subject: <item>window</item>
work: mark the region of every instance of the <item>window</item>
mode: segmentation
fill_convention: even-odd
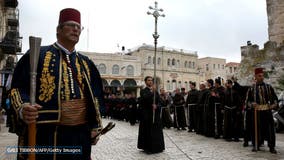
[[[128,65],[127,68],[127,76],[134,76],[134,67],[132,65]]]
[[[206,71],[209,71],[209,64],[206,64]]]
[[[187,65],[187,61],[184,62],[184,66],[186,69]]]
[[[102,74],[106,74],[106,65],[104,64],[99,64],[98,69],[101,75]]]
[[[157,63],[156,62],[155,57],[153,57],[153,64]]]
[[[161,58],[159,56],[157,64],[160,65],[161,63]]]
[[[149,64],[153,63],[151,61],[151,57],[149,55],[148,60],[148,64]]]
[[[181,66],[180,65],[180,61],[178,59],[177,61],[177,67]]]
[[[117,65],[113,65],[112,70],[112,74],[119,74],[119,66]]]
[[[222,67],[223,70],[225,68],[223,64]]]
[[[218,64],[218,69],[220,69],[220,64]]]
[[[174,60],[176,59],[172,59],[172,66],[175,66],[176,61]]]
[[[172,60],[168,59],[167,64],[169,67],[171,65],[171,61]]]
[[[191,68],[192,66],[192,62],[190,60],[189,63],[188,67]]]
[[[178,84],[178,85],[179,90],[182,86],[181,81],[179,81]]]
[[[213,69],[217,68],[216,67],[215,63],[214,65],[213,63]]]
[[[195,69],[195,62],[192,62],[192,68]]]
[[[169,79],[167,82],[167,90],[171,90],[171,85]]]

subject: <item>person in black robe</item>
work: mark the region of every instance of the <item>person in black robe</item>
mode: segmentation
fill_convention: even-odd
[[[223,138],[228,141],[231,141],[233,138],[233,140],[238,142],[239,140],[241,128],[241,122],[242,114],[241,116],[242,107],[241,100],[238,92],[233,89],[232,88],[233,83],[231,80],[227,80],[226,85],[225,97],[224,110],[224,131]]]
[[[136,118],[137,110],[137,104],[136,99],[134,93],[131,93],[127,95],[126,100],[128,111],[128,117],[130,124],[131,125],[135,125],[137,117]]]
[[[217,135],[217,117],[215,113],[215,105],[216,99],[215,101],[216,93],[214,90],[214,86],[213,85],[214,81],[212,79],[208,79],[207,81],[207,85],[209,92],[205,101],[204,119],[204,135],[208,137],[215,137],[213,136]]]
[[[256,151],[259,150],[260,145],[262,141],[267,140],[269,149],[271,153],[276,154],[277,152],[275,149],[275,141],[276,141],[274,124],[272,112],[272,109],[276,109],[277,106],[278,108],[278,99],[271,85],[265,83],[264,80],[264,73],[263,68],[256,68],[255,71],[255,77],[256,83],[248,90],[247,105],[247,106],[251,108],[255,111],[255,109],[257,114],[256,117],[257,121],[256,126],[254,121],[253,123],[253,129],[254,133],[250,134],[252,135],[252,139],[253,145],[254,147],[252,151]],[[253,116],[253,121],[255,118],[255,113]],[[255,129],[257,132],[257,134],[255,134]]]
[[[198,101],[199,92],[196,88],[196,83],[194,82],[190,82],[190,86],[191,90],[188,93],[188,95],[186,101],[186,107],[188,107],[188,132],[192,132],[194,130],[196,132],[197,121],[196,112]]]
[[[178,130],[183,129],[181,130],[186,130],[185,126],[186,127],[187,126],[186,121],[185,108],[184,110],[185,101],[184,96],[181,94],[179,89],[176,89],[176,92],[174,98],[173,96],[174,113],[174,127]]]
[[[204,111],[205,109],[207,96],[209,95],[209,91],[206,87],[206,82],[201,82],[203,83],[200,83],[199,89],[200,89],[198,97],[198,103],[196,111],[196,133],[199,134],[204,134],[205,129],[204,126]]]
[[[214,137],[217,138],[219,138],[222,134],[223,136],[223,126],[224,114],[223,116],[224,110],[225,93],[225,89],[221,84],[221,79],[220,77],[216,79],[215,80],[215,86],[214,90],[215,94],[215,103],[214,107],[215,109],[214,111],[216,119],[216,125],[218,126],[215,126],[215,133]]]
[[[161,88],[160,91],[160,101],[161,111],[160,116],[162,121],[163,127],[164,129],[164,127],[171,128],[173,124],[173,122],[172,118],[170,114],[170,107],[169,109],[170,102],[170,98],[165,91],[164,88]]]
[[[159,99],[159,95],[157,91],[156,90],[156,86],[154,85],[153,87],[153,79],[151,76],[147,76],[144,80],[146,85],[146,87],[140,91],[140,105],[142,113],[141,114],[141,118],[139,126],[138,141],[138,148],[143,150],[148,153],[157,153],[162,152],[165,148],[163,132],[162,127],[162,123],[160,117],[160,109],[158,105]],[[155,103],[153,103],[154,97],[154,92],[156,92],[155,94]]]

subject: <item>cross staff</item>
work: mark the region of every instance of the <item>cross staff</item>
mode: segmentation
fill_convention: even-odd
[[[151,6],[149,6],[149,9],[154,10],[152,13],[148,11],[147,14],[149,15],[153,15],[155,19],[155,31],[153,35],[154,41],[154,63],[153,61],[154,65],[154,86],[157,87],[156,78],[156,58],[157,44],[157,40],[159,37],[158,33],[157,32],[157,25],[158,17],[165,17],[165,15],[164,14],[160,14],[159,11],[162,12],[163,12],[163,9],[158,9],[158,4],[159,3],[155,2],[155,8],[154,8]],[[153,105],[156,105],[156,91],[154,91],[154,94]],[[154,124],[155,116],[155,110],[153,107],[153,122]]]

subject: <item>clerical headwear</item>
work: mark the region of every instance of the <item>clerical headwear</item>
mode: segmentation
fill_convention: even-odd
[[[255,75],[259,74],[260,73],[264,73],[263,69],[265,68],[255,68]]]
[[[60,11],[59,21],[59,24],[61,24],[68,21],[74,21],[80,24],[81,24],[80,12],[78,10],[71,8],[67,8]]]

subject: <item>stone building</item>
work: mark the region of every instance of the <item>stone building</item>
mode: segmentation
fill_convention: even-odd
[[[187,91],[189,88],[189,81],[199,82],[200,78],[197,64],[198,56],[196,51],[188,51],[180,49],[181,50],[171,48],[163,47],[158,47],[156,54],[156,77],[157,83],[159,87],[163,87],[167,91],[172,91],[178,88],[185,88]],[[154,47],[151,45],[142,44],[144,45],[135,48],[131,50],[128,54],[133,56],[140,57],[142,62],[141,67],[141,77],[151,76],[155,75],[154,74],[154,65],[155,61],[154,56]]]
[[[202,58],[198,59],[198,67],[202,74],[203,72],[204,76],[204,80],[211,79],[222,78],[220,79],[225,80],[227,79],[226,72],[226,67],[225,69],[226,63],[226,59],[220,58],[208,57],[204,57],[206,58]]]
[[[269,41],[273,41],[277,43],[277,45],[280,45],[282,42],[283,44],[284,36],[284,11],[284,1],[282,0],[266,0],[267,6],[268,25]]]
[[[141,72],[141,61],[140,57],[128,55],[123,55],[120,53],[104,53],[84,52],[80,52],[82,53],[90,58],[94,62],[98,69],[101,75],[103,81],[103,85],[113,93],[122,93],[123,91],[127,91],[137,93],[139,93],[141,86],[142,88],[143,82],[143,78]]]
[[[156,54],[156,79],[159,88],[163,87],[167,91],[172,91],[178,88],[185,88],[187,92],[189,89],[189,82],[193,81],[197,83],[197,87],[200,82],[211,78],[214,79],[219,77],[225,80],[233,75],[237,72],[238,63],[233,62],[226,64],[226,60],[221,58],[207,57],[198,59],[197,52],[191,51],[179,50],[167,47],[158,47]],[[141,88],[145,87],[144,80],[145,76],[154,76],[154,46],[143,44],[124,53],[105,53],[81,52],[94,61],[103,79],[103,84],[114,93],[126,91],[134,92],[138,95]]]
[[[225,67],[226,69],[226,79],[231,79],[232,77],[236,77],[236,75],[237,75],[240,63],[232,62],[228,62]]]

